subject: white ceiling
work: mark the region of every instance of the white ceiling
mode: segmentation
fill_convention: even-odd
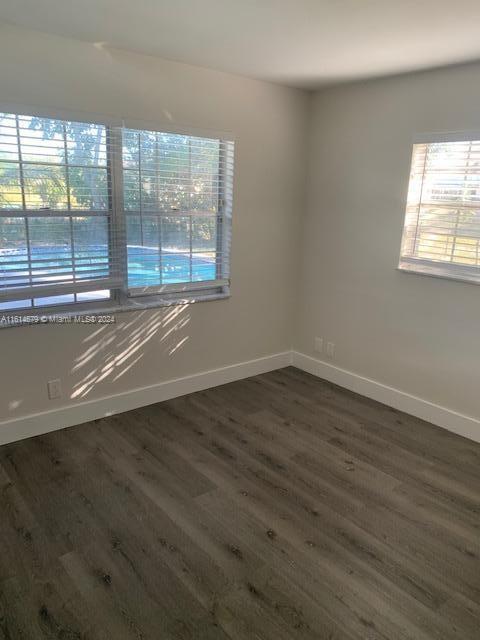
[[[311,88],[348,80],[378,76],[461,62],[480,58],[480,0],[293,0],[0,0],[0,20],[21,26],[110,46],[296,86]]]

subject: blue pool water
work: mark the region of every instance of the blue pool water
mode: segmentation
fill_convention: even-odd
[[[193,254],[191,262],[188,254],[169,252],[163,252],[159,254],[158,250],[141,247],[128,247],[128,278],[130,287],[154,286],[161,284],[170,284],[194,281],[214,280],[216,276],[216,268],[215,259]]]
[[[160,255],[158,249],[138,246],[128,246],[128,287],[140,287],[196,281],[214,280],[216,276],[216,267],[215,258],[195,253],[190,261],[190,254],[163,251]],[[63,271],[67,274],[72,270],[72,255],[69,247],[55,246],[31,248],[31,258],[35,265],[33,281],[43,281],[59,277]],[[108,254],[106,245],[88,246],[88,251],[75,251],[75,272],[78,279],[102,278],[108,276]],[[0,250],[0,283],[9,286],[20,286],[28,283],[28,257],[24,250]],[[43,304],[48,304],[48,299],[44,299]]]

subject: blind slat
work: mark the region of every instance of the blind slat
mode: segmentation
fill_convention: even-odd
[[[179,293],[193,291],[199,291],[207,289],[211,289],[229,285],[229,279],[217,279],[215,280],[206,280],[201,282],[183,283],[166,284],[158,287],[154,286],[150,287],[132,287],[129,291],[129,296],[134,297],[143,296],[147,293]]]
[[[95,291],[103,289],[113,289],[121,285],[120,280],[110,279],[92,279],[87,281],[74,283],[68,282],[57,282],[53,284],[50,282],[40,282],[37,286],[14,287],[8,290],[0,290],[0,301],[7,301],[20,300],[28,298],[43,297],[47,297],[75,293]]]

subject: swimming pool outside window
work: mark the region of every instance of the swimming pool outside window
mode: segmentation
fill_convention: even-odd
[[[229,285],[229,256],[233,169],[233,143],[222,139],[69,121],[2,113],[0,117],[0,311],[30,309],[37,307],[88,308],[88,303],[115,308],[140,306],[143,301],[149,306],[178,298],[226,293]]]

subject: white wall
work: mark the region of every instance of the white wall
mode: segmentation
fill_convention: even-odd
[[[333,88],[315,94],[312,109],[310,161],[307,213],[302,244],[303,262],[299,285],[298,312],[294,348],[313,357],[313,336],[321,336],[336,343],[335,365],[475,418],[480,418],[480,290],[479,286],[402,273],[396,270],[403,224],[413,134],[417,132],[461,130],[480,130],[480,64],[460,67]]]
[[[232,297],[226,300],[138,313],[121,313],[114,327],[40,326],[0,330],[0,422],[129,390],[290,349],[293,335],[295,349],[312,356],[314,335],[336,342],[335,365],[479,419],[478,385],[480,369],[480,289],[475,286],[397,272],[413,133],[437,130],[480,129],[480,65],[473,65],[328,89],[314,95],[309,123],[311,97],[303,92],[222,73],[5,26],[0,28],[0,101],[29,106],[70,110],[205,129],[231,131],[237,139],[232,260]],[[46,380],[61,377],[65,393],[61,401],[47,401]],[[310,161],[307,213],[304,219],[305,170]]]
[[[88,112],[166,124],[229,131],[236,137],[236,157],[232,261],[232,297],[226,300],[145,312],[118,314],[116,327],[64,326],[38,326],[0,330],[0,421],[116,393],[290,349],[291,345],[300,219],[303,213],[308,93],[195,67],[119,51],[109,50],[90,44],[4,26],[0,28],[0,98],[1,102]],[[65,391],[62,401],[47,401],[46,380],[61,377]]]

